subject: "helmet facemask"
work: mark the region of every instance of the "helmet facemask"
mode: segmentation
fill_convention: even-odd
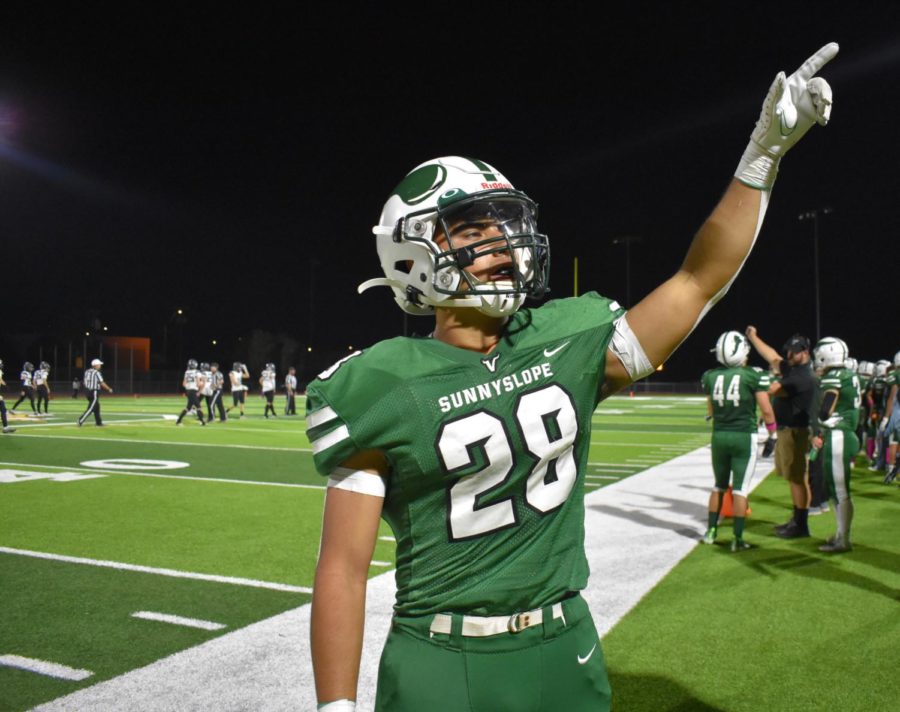
[[[441,306],[473,306],[489,316],[504,316],[515,312],[527,297],[537,298],[546,293],[549,253],[546,236],[537,232],[536,207],[529,198],[504,191],[500,194],[476,195],[439,210],[433,218],[437,229],[432,241],[439,251],[434,254],[433,291],[448,298]],[[478,259],[493,254],[509,255],[509,264],[488,275],[488,279],[480,279],[467,270]]]

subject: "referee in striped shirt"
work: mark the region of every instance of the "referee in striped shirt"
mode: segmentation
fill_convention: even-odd
[[[99,394],[101,388],[113,394],[113,389],[106,384],[100,372],[103,362],[99,359],[93,359],[91,363],[91,368],[85,371],[84,378],[84,384],[86,391],[86,395],[88,402],[88,406],[84,413],[80,416],[77,422],[78,427],[82,426],[85,421],[92,412],[94,415],[96,426],[103,426],[101,418]]]

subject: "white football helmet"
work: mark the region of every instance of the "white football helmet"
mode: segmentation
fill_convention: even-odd
[[[900,367],[900,351],[899,351],[894,355],[893,360],[893,365],[895,369]]]
[[[835,367],[844,367],[850,352],[845,342],[839,338],[835,337],[823,337],[816,345],[814,349],[814,365],[817,370],[822,370]]]
[[[881,378],[885,377],[890,366],[891,362],[885,359],[881,359],[875,363],[874,374],[875,378]]]
[[[475,159],[451,156],[431,160],[414,168],[393,191],[373,232],[385,277],[368,280],[359,286],[359,293],[375,285],[392,287],[395,300],[404,311],[411,314],[431,314],[436,307],[473,307],[490,316],[502,316],[514,313],[527,297],[540,297],[548,291],[549,249],[547,237],[536,230],[537,205],[490,165]],[[499,251],[511,255],[511,265],[484,282],[465,271],[478,256]],[[485,222],[502,233],[461,245],[458,238],[454,245],[454,231],[464,224],[478,230]],[[435,239],[439,232],[446,237],[446,244],[439,246]]]
[[[870,377],[874,375],[874,363],[867,361],[860,361],[858,371],[859,374],[863,376]]]
[[[750,351],[750,346],[748,341],[744,335],[736,331],[729,331],[723,333],[717,341],[715,348],[711,350],[715,352],[718,362],[727,367],[735,367],[743,365],[747,359]]]
[[[857,360],[852,357],[848,357],[845,362],[844,367],[856,373],[859,365]]]

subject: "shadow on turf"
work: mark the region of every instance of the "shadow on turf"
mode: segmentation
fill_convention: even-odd
[[[612,712],[727,712],[721,708],[706,703],[698,699],[687,689],[670,679],[656,675],[622,674],[610,670],[609,675],[612,692]]]
[[[646,496],[636,495],[642,501],[635,501],[632,505],[634,509],[626,510],[622,509],[621,505],[614,507],[602,504],[589,505],[590,509],[650,527],[670,530],[682,536],[696,540],[703,535],[696,530],[685,528],[679,523],[664,520],[653,516],[646,503]],[[653,496],[654,509],[659,509],[683,515],[688,515],[697,520],[698,526],[705,525],[706,517],[706,502],[687,502],[677,499]]]
[[[889,586],[876,579],[859,574],[842,567],[840,563],[845,557],[891,573],[900,572],[900,556],[892,552],[854,543],[852,552],[836,555],[821,553],[816,550],[822,541],[814,537],[788,541],[776,538],[771,532],[770,522],[756,521],[747,528],[748,537],[753,543],[753,548],[736,556],[737,560],[764,576],[775,579],[780,572],[787,572],[828,582],[852,586],[864,591],[884,596],[893,601],[900,601],[900,589]],[[723,545],[720,552],[729,553]]]

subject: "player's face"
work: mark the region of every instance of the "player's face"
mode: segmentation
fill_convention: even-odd
[[[449,228],[450,240],[442,229],[435,235],[435,243],[443,250],[462,250],[469,249],[473,251],[474,261],[464,269],[480,282],[487,283],[493,281],[508,280],[512,266],[512,257],[505,245],[505,234],[496,219],[485,216],[471,216],[450,222]]]

